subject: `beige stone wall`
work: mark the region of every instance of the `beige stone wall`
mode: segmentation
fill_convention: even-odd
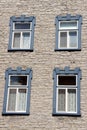
[[[33,0],[0,0],[0,130],[87,130],[87,0]],[[82,71],[81,90],[81,117],[63,117],[65,116],[53,117],[52,115],[52,111],[53,89],[53,81],[52,76],[54,67],[58,67],[63,68],[66,66],[70,66],[71,69],[74,69],[76,67],[80,67]],[[9,67],[11,67],[15,69],[18,65],[19,66],[23,68],[31,67],[33,71],[33,77],[31,90],[31,94],[30,115],[28,116],[2,116],[2,112],[4,92],[5,80],[4,78],[5,74],[5,70]],[[78,52],[77,51],[71,52],[63,51],[59,52],[55,52],[54,50],[55,44],[55,17],[58,15],[66,15],[67,13],[73,15],[79,14],[82,15],[83,19],[82,32],[82,50]],[[7,50],[8,46],[9,34],[9,21],[10,17],[14,15],[17,16],[24,15],[22,14],[29,16],[35,16],[36,18],[35,34],[34,41],[34,51],[32,52],[8,52]]]

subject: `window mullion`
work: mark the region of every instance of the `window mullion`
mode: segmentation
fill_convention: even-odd
[[[76,113],[77,111],[77,104],[78,96],[77,91],[78,93],[77,89],[78,91],[78,76],[76,74],[76,87],[75,85],[76,93]]]
[[[25,100],[26,104],[24,105],[26,105],[25,109],[26,111],[27,105],[27,97],[28,89],[26,87],[26,102]]]
[[[14,34],[15,32],[13,30],[12,37],[12,47],[13,49],[14,39]]]
[[[7,102],[6,111],[8,111],[8,107],[9,97],[9,92],[10,88],[8,86],[7,98]]]
[[[20,47],[22,50],[23,46],[23,32],[19,33],[21,34],[20,37]]]
[[[16,90],[16,102],[15,111],[18,111],[18,100],[19,99],[18,95],[19,97],[18,92],[18,87]]]
[[[15,29],[15,23],[13,21],[13,32]]]
[[[58,87],[56,90],[56,111],[58,111]]]
[[[60,33],[61,31],[59,29],[59,42],[58,46],[60,49]]]
[[[77,87],[76,90],[76,113],[77,111],[77,99],[78,101],[77,97],[78,99],[77,94]]]
[[[70,39],[69,35],[69,31],[67,31],[67,48],[69,48],[69,40],[70,42],[69,37]]]
[[[31,43],[30,45],[31,41],[31,35],[32,31],[33,30],[29,31],[30,35],[29,40],[29,47],[30,49]]]
[[[65,93],[66,91],[66,101],[65,106],[66,104],[66,110],[65,110],[67,113],[68,109],[68,89],[66,87],[65,91],[66,89]]]

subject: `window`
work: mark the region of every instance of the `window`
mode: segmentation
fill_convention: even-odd
[[[18,66],[17,70],[13,70],[10,68],[9,67],[6,71],[5,79],[6,78],[5,92],[4,97],[3,111],[3,115],[12,114],[10,115],[15,114],[20,114],[18,115],[23,114],[27,115],[29,114],[30,98],[30,90],[31,82],[32,74],[32,70],[28,68],[27,70],[23,70],[19,67]]]
[[[56,19],[56,24],[55,22],[56,26],[56,45],[55,49],[56,51],[59,50],[81,50],[81,31],[82,17],[80,15],[72,16],[68,14],[67,16],[57,16]]]
[[[10,31],[9,42],[8,51],[18,51],[18,50],[22,51],[24,50],[29,51],[33,51],[34,37],[34,31],[35,21],[35,17],[31,16],[32,17],[25,17],[23,14],[21,17],[17,17],[13,16],[10,18]]]
[[[60,68],[55,68],[54,71],[53,75],[54,73],[53,79],[54,77],[54,87],[53,102],[53,115],[74,115],[78,116],[76,115],[80,116],[80,86],[81,72],[80,68],[75,68],[75,70],[70,70],[69,67],[65,67],[65,69],[63,70],[58,69]]]

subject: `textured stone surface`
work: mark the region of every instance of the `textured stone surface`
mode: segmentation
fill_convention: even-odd
[[[87,0],[52,0],[0,0],[0,130],[86,130],[87,128]],[[80,67],[82,71],[81,90],[81,117],[53,117],[52,115],[52,111],[53,89],[53,81],[52,76],[54,67],[58,67],[63,68],[66,66],[70,66],[71,70],[77,67]],[[5,80],[4,78],[5,74],[5,70],[9,67],[15,68],[18,66],[25,68],[30,67],[33,71],[33,77],[31,90],[31,94],[30,115],[28,116],[2,116],[2,112],[4,92]],[[58,15],[66,15],[67,13],[73,15],[79,14],[82,15],[83,19],[82,32],[82,50],[78,52],[77,51],[71,52],[63,51],[59,52],[55,52],[54,50],[55,46],[55,17]],[[14,15],[17,16],[24,15],[22,14],[29,16],[35,16],[36,18],[35,34],[34,41],[34,51],[32,52],[7,52],[9,37],[9,21],[10,17]]]

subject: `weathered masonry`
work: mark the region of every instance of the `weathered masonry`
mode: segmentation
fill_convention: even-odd
[[[57,1],[49,0],[41,0],[37,1],[33,0],[1,0],[0,3],[0,114],[0,130],[63,130],[87,130],[87,103],[86,99],[87,87],[87,32],[87,0],[81,1],[82,0],[75,1],[61,0]]]

